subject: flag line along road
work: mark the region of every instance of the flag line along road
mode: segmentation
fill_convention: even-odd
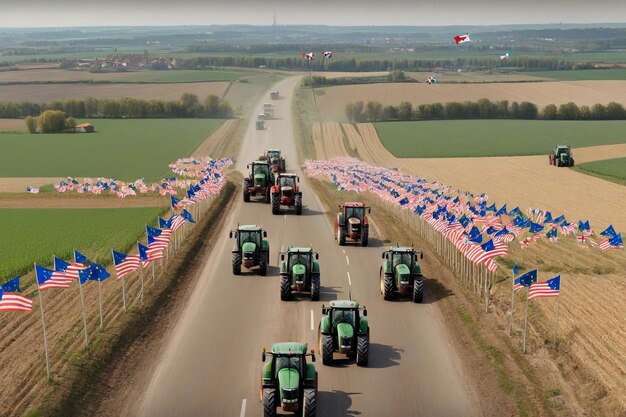
[[[262,415],[262,404],[259,399],[262,348],[270,349],[273,343],[287,341],[307,342],[316,352],[319,383],[318,400],[318,416],[338,416],[358,414],[362,416],[479,416],[477,394],[462,373],[461,364],[446,333],[445,322],[436,304],[428,303],[428,287],[424,304],[415,304],[410,301],[385,302],[380,295],[378,277],[383,247],[338,246],[331,225],[298,164],[291,119],[291,99],[300,77],[290,77],[273,86],[284,99],[274,102],[276,119],[267,121],[270,130],[255,130],[254,119],[249,123],[236,164],[238,170],[246,174],[246,163],[257,159],[265,148],[281,148],[286,158],[287,168],[300,176],[304,207],[301,217],[290,212],[283,216],[272,215],[270,205],[260,202],[243,203],[240,195],[228,223],[219,233],[215,248],[205,262],[196,285],[159,354],[154,360],[156,364],[142,398],[124,407],[128,415],[156,417]],[[340,361],[337,367],[324,367],[317,351],[317,323],[313,323],[315,331],[309,329],[310,312],[321,312],[321,306],[331,300],[348,298],[348,292],[367,309],[371,333],[369,367],[360,369],[353,361]],[[321,271],[321,292],[319,303],[306,298],[288,302],[280,302],[277,251],[290,245],[311,246],[318,252]],[[227,234],[238,224],[261,224],[267,231],[270,244],[270,267],[266,277],[243,270],[242,276],[233,276],[231,268],[231,249],[234,243]],[[257,114],[270,96],[264,96],[257,105]],[[349,267],[352,280],[345,279]],[[354,259],[350,266],[348,256]]]

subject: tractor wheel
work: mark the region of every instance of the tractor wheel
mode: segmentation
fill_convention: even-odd
[[[572,158],[570,158],[570,162],[569,166],[571,167],[574,167],[574,159]]]
[[[423,296],[424,282],[422,277],[415,277],[414,281],[413,292],[413,302],[416,303],[422,303],[423,299]]]
[[[563,165],[560,159],[559,159],[557,163],[558,168],[559,167],[562,167]]]
[[[232,255],[232,271],[234,275],[241,275],[242,256],[240,252],[233,252]]]
[[[249,202],[250,200],[249,186],[250,184],[249,179],[244,179],[243,184],[243,201],[245,202]]]
[[[263,388],[263,407],[264,417],[273,417],[277,416],[278,397],[275,388]]]
[[[263,253],[260,260],[259,267],[260,274],[263,276],[267,275],[268,264],[269,258],[267,253]]]
[[[318,274],[312,274],[311,277],[311,300],[314,301],[319,301],[320,285],[320,275]]]
[[[295,208],[297,216],[302,214],[302,195],[298,194],[296,194],[294,200],[295,198]]]
[[[365,247],[368,246],[369,234],[369,225],[367,224],[362,226],[361,237],[361,246]]]
[[[290,300],[291,296],[291,283],[290,279],[288,275],[281,275],[280,288],[280,295],[281,301],[286,301]]]
[[[322,359],[324,365],[332,365],[333,361],[333,349],[334,351],[332,337],[331,335],[322,335],[321,338],[322,338],[321,342],[322,346]]]
[[[305,388],[303,395],[303,417],[316,417],[317,409],[317,405],[316,390],[313,388]]]
[[[346,236],[347,232],[345,227],[339,226],[338,225],[339,230],[338,231],[338,242],[340,246],[344,246],[346,242]]]
[[[271,192],[269,184],[266,189],[265,198],[265,202],[269,204],[271,203]]]
[[[272,202],[271,201],[272,209],[272,214],[277,215],[279,214],[280,210],[280,200],[279,195],[277,192],[276,194],[272,194],[271,198]]]
[[[356,361],[357,365],[362,367],[367,366],[368,362],[369,348],[369,332],[365,335],[357,336],[357,357]]]
[[[384,300],[391,300],[393,297],[393,275],[384,274],[383,290],[383,294]]]

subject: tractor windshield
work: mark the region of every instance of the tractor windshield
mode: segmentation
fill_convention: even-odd
[[[364,211],[364,207],[346,207],[346,218],[348,219],[353,218],[357,218],[361,220],[363,220]]]
[[[395,252],[392,259],[393,267],[394,267],[400,264],[411,265],[412,263],[412,254],[410,253],[405,253]]]
[[[346,323],[354,326],[355,322],[355,314],[354,310],[342,309],[333,309],[331,313],[332,317],[332,323],[334,328],[341,323]]]
[[[284,187],[294,187],[294,177],[286,177],[282,176],[284,177],[280,177],[279,184],[281,188]]]
[[[253,170],[253,175],[262,174],[266,176],[269,176],[269,170],[267,165],[255,164]]]
[[[284,368],[290,368],[295,369],[300,373],[302,363],[302,359],[297,356],[277,356],[276,359],[275,368],[276,372],[277,372]]]
[[[298,253],[292,253],[289,258],[289,265],[292,266],[297,264],[301,264],[305,266],[307,268],[310,263],[310,254]]]
[[[280,153],[278,152],[268,152],[267,157],[268,155],[268,159],[274,161],[274,160],[278,160],[280,157]]]
[[[247,243],[245,242],[250,242],[254,243],[258,245],[260,244],[260,232],[258,231],[239,231],[239,236],[240,244]]]

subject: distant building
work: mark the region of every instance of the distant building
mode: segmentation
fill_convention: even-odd
[[[79,124],[74,127],[74,132],[77,133],[92,133],[95,131],[95,127],[92,124],[88,123],[82,123],[84,124]]]

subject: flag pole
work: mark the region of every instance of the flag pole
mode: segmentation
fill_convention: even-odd
[[[79,288],[81,305],[83,318],[84,327],[85,343],[85,347],[88,347],[89,343],[87,324],[86,315],[85,311],[83,293],[82,288],[82,284],[80,274],[79,276]]]
[[[155,279],[155,263],[154,261],[150,262],[152,263],[152,281],[154,285]]]
[[[514,310],[515,304],[515,275],[513,272],[512,277],[512,289],[511,308],[509,318],[509,319],[508,333],[510,337],[512,335],[513,319]]]
[[[47,380],[50,381],[51,379],[51,373],[49,359],[46,330],[45,324],[43,304],[42,295],[40,287],[38,278],[36,278],[38,290],[39,299],[40,303],[40,308],[42,323],[43,336],[44,340],[45,362],[46,362]],[[35,266],[36,269],[36,263]]]
[[[559,294],[557,298],[556,312],[555,329],[554,327],[553,344],[554,348],[556,349],[557,332],[558,328],[559,315],[560,295],[562,287],[561,282],[562,284],[562,280],[560,280],[559,287]]]
[[[526,353],[526,340],[527,330],[528,316],[529,304],[530,302],[528,298],[529,290],[530,287],[528,285],[527,290],[527,299],[525,311],[524,331],[523,332],[522,353]]]
[[[99,299],[100,319],[100,328],[103,329],[103,311],[102,296],[101,285],[101,281],[102,280],[98,279],[98,283]]]
[[[141,302],[143,302],[144,286],[144,279],[143,266],[143,262],[141,259],[141,253],[140,255],[140,271],[141,287],[140,298]]]
[[[123,308],[126,313],[127,310],[126,305],[125,286],[125,278],[123,277],[121,281],[122,293],[123,304]],[[111,250],[114,266],[115,264],[115,258],[113,252],[114,252],[112,248],[112,252]],[[117,270],[116,272],[116,277],[117,275]]]

